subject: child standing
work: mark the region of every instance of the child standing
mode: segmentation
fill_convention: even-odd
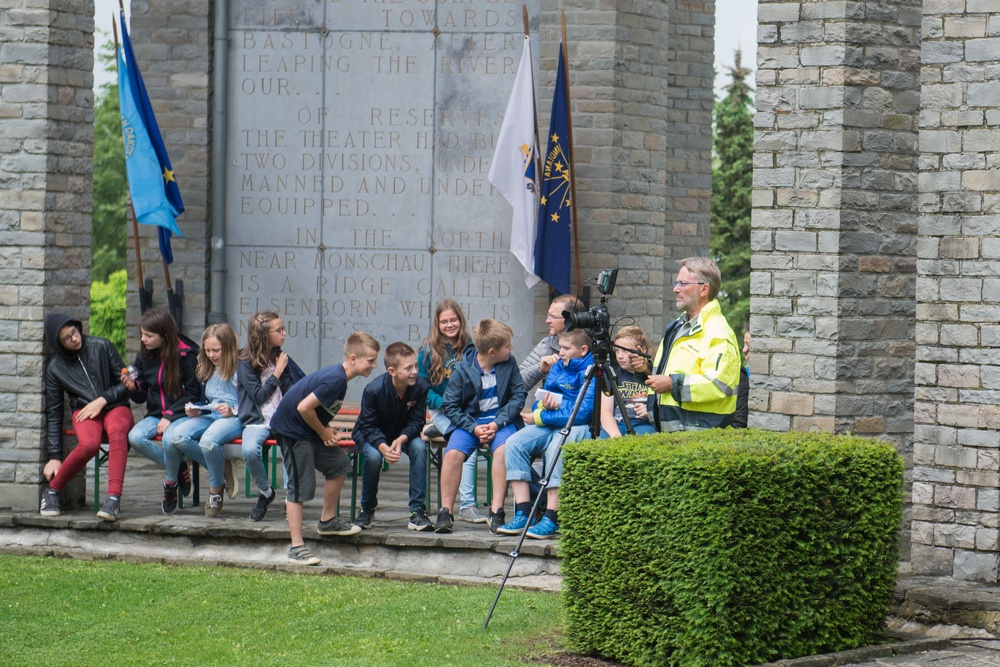
[[[584,387],[585,374],[594,361],[590,351],[591,339],[584,330],[576,329],[559,333],[559,360],[550,370],[544,382],[546,393],[533,407],[534,422],[508,439],[505,456],[506,476],[514,493],[515,517],[496,531],[502,534],[519,534],[529,520],[531,467],[532,459],[544,454],[545,471],[551,475],[546,490],[546,510],[543,518],[528,530],[527,535],[534,538],[553,537],[558,531],[558,489],[561,480],[562,462],[561,456],[552,470],[552,465],[558,453],[559,430],[566,425],[574,404]],[[589,424],[593,409],[594,382],[586,387],[586,393],[566,441],[582,440],[589,437]]]
[[[246,347],[241,351],[237,368],[239,417],[243,426],[242,441],[242,455],[250,475],[258,489],[256,503],[250,514],[250,521],[263,521],[270,504],[276,497],[262,459],[263,445],[271,433],[270,421],[284,394],[305,375],[291,357],[281,349],[285,341],[286,331],[280,315],[273,311],[263,311],[252,315],[248,323]]]
[[[416,352],[403,341],[389,344],[384,354],[384,363],[388,372],[367,385],[362,396],[360,412],[353,431],[353,439],[359,452],[364,456],[361,499],[361,511],[355,522],[360,528],[367,528],[371,523],[378,504],[377,495],[383,460],[392,464],[399,461],[403,452],[409,457],[409,518],[407,529],[421,531],[433,527],[426,515],[426,445],[419,436],[426,415],[426,401],[429,385],[425,379],[418,376]]]
[[[648,434],[656,431],[646,411],[646,402],[649,390],[644,383],[650,369],[647,360],[630,350],[647,353],[650,346],[648,340],[640,328],[635,326],[626,326],[616,332],[614,340],[614,352],[618,368],[617,379],[619,392],[634,430],[638,434]],[[623,416],[613,396],[602,395],[601,414],[602,438],[616,438],[624,434],[626,430]]]
[[[154,441],[155,436],[162,436],[171,423],[185,417],[184,407],[186,403],[197,400],[201,390],[195,376],[196,356],[199,348],[193,341],[178,333],[176,322],[166,308],[148,309],[140,318],[140,349],[133,364],[138,373],[137,379],[122,378],[134,403],[146,403],[146,416],[131,429],[127,440],[133,449],[165,470],[165,478],[180,486],[180,492],[186,497],[191,494],[191,479],[187,464],[182,461],[176,469],[167,471],[163,447]],[[164,504],[168,503],[165,483]]]
[[[186,418],[174,422],[162,436],[166,471],[177,470],[184,455],[206,468],[209,476],[209,496],[204,508],[205,516],[216,517],[221,510],[223,502],[222,494],[226,487],[224,474],[225,462],[223,446],[241,434],[242,429],[237,413],[237,336],[227,323],[219,323],[208,326],[203,333],[195,374],[201,386],[198,404],[211,408],[207,412],[197,407],[185,407]],[[165,483],[162,510],[165,514],[173,514],[177,505],[177,484],[168,473]]]
[[[282,451],[286,483],[286,511],[291,541],[288,562],[292,564],[315,565],[321,562],[305,546],[302,531],[303,503],[315,497],[315,474],[318,470],[325,478],[322,512],[317,528],[318,534],[345,536],[357,533],[362,529],[334,515],[346,474],[351,469],[350,458],[340,449],[339,442],[343,435],[327,426],[341,408],[349,380],[359,376],[368,377],[375,366],[380,345],[370,334],[355,331],[345,342],[343,362],[320,369],[294,384],[282,398],[272,418],[271,425]]]
[[[492,475],[493,493],[488,519],[489,528],[494,534],[505,518],[503,505],[506,494],[506,475],[503,463],[505,442],[523,425],[520,415],[526,399],[526,393],[516,361],[512,356],[512,330],[506,325],[491,319],[484,319],[478,323],[473,333],[474,348],[468,350],[462,362],[456,365],[443,400],[444,413],[456,426],[444,454],[441,466],[441,504],[435,526],[435,532],[446,533],[453,530],[452,510],[464,460],[481,445],[489,445],[493,461]]]
[[[438,303],[435,309],[432,328],[418,355],[418,374],[429,381],[431,385],[426,404],[432,421],[423,432],[427,437],[443,437],[447,442],[455,427],[441,409],[445,390],[454,367],[472,344],[468,332],[464,313],[460,305],[454,301],[446,299]],[[459,489],[460,507],[457,519],[473,523],[485,523],[488,519],[477,506],[475,492],[478,450],[474,450],[463,464],[461,482]]]

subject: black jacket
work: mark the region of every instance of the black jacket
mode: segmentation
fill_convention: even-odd
[[[408,436],[408,443],[418,439],[426,418],[426,400],[430,385],[425,378],[418,377],[415,385],[407,388],[402,397],[398,395],[392,383],[392,377],[388,372],[368,384],[362,394],[360,411],[352,433],[352,438],[359,448],[367,443],[376,448],[382,443],[389,445],[398,437],[404,434]]]
[[[279,378],[272,375],[262,383],[260,379],[262,374],[253,368],[249,361],[241,359],[238,363],[237,374],[238,414],[243,426],[263,424],[263,417],[261,407],[273,394],[279,387],[283,396],[294,383],[304,378],[305,374],[297,364],[289,356],[287,366]]]
[[[482,388],[481,374],[477,367],[476,348],[467,348],[464,359],[455,365],[444,395],[442,410],[455,426],[472,433],[477,424],[479,413],[479,399]],[[495,365],[499,411],[494,421],[500,429],[510,424],[515,424],[519,429],[525,426],[519,412],[524,408],[527,395],[516,360],[512,355],[509,360]]]
[[[164,417],[171,421],[175,421],[186,416],[184,407],[187,402],[197,401],[201,391],[200,384],[195,375],[198,347],[193,341],[184,335],[180,335],[178,343],[179,347],[180,393],[178,397],[163,395],[161,384],[161,358],[159,350],[154,350],[151,358],[144,358],[140,352],[133,363],[139,373],[135,391],[128,394],[133,402],[146,404],[146,416]]]
[[[46,439],[45,446],[50,460],[63,460],[64,393],[68,398],[70,410],[80,409],[99,397],[105,397],[108,409],[128,404],[128,392],[121,380],[123,363],[117,350],[111,342],[101,337],[82,335],[82,322],[63,314],[56,313],[46,316],[44,323],[44,336],[53,353],[48,360],[45,370]],[[82,346],[79,352],[69,352],[58,341],[58,332],[67,325],[75,325],[81,332]]]

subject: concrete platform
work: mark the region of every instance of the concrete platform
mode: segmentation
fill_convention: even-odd
[[[498,584],[508,566],[516,538],[491,535],[485,525],[456,521],[454,533],[444,535],[406,530],[408,470],[405,460],[382,474],[378,507],[372,527],[347,538],[319,536],[315,530],[321,507],[319,499],[306,504],[304,529],[307,545],[324,562],[316,567],[291,566],[285,562],[290,540],[284,518],[281,490],[264,521],[251,523],[248,516],[256,498],[244,498],[242,486],[236,499],[225,498],[222,512],[215,518],[205,517],[202,506],[179,508],[172,516],[161,512],[162,472],[145,460],[129,459],[119,521],[110,523],[98,519],[91,506],[68,510],[58,517],[42,517],[36,512],[0,512],[0,552],[68,557],[244,567],[469,584]],[[558,545],[555,540],[526,540],[516,560],[508,586],[546,590],[560,590]],[[341,514],[349,515],[350,478],[342,494]],[[433,521],[437,506],[437,479],[433,481],[429,515]],[[202,470],[201,499],[207,499],[207,479]],[[88,498],[92,498],[92,479],[87,480]],[[484,479],[485,466],[481,466],[480,479]]]

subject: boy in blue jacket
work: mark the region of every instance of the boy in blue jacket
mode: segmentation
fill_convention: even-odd
[[[506,475],[503,467],[505,442],[523,425],[520,415],[527,397],[516,360],[512,356],[512,330],[506,325],[491,319],[484,319],[477,324],[472,335],[475,348],[467,350],[463,359],[454,368],[443,398],[442,410],[455,426],[443,457],[441,468],[441,504],[434,532],[447,533],[453,530],[453,504],[466,458],[481,445],[489,445],[492,457],[493,497],[487,518],[492,533],[505,521],[503,505],[506,494]]]
[[[362,395],[360,411],[352,435],[359,452],[364,452],[364,469],[362,475],[361,511],[354,523],[362,528],[369,528],[378,504],[377,495],[383,461],[393,464],[399,461],[404,452],[409,459],[409,516],[408,529],[419,531],[430,529],[432,525],[426,514],[426,445],[419,436],[425,420],[429,382],[418,375],[416,351],[404,342],[396,342],[389,345],[383,355],[387,372],[367,385]]]
[[[502,534],[519,534],[529,522],[531,466],[534,458],[544,454],[544,469],[548,472],[557,454],[559,430],[565,426],[584,383],[586,372],[594,362],[590,352],[591,340],[585,330],[576,329],[559,333],[559,360],[550,370],[544,382],[544,394],[536,402],[533,408],[534,423],[508,438],[505,456],[506,478],[513,490],[515,503],[515,517],[496,531]],[[546,492],[546,510],[542,519],[528,529],[527,536],[538,539],[553,537],[558,533],[558,489],[561,480],[562,462],[560,457],[550,477]],[[589,424],[592,416],[595,385],[592,381],[587,390],[566,442],[589,438]]]

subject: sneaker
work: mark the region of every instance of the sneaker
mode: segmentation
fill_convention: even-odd
[[[183,497],[190,497],[192,492],[192,483],[189,468],[186,461],[182,461],[178,470],[178,484],[180,492]]]
[[[320,520],[317,525],[317,533],[321,535],[348,536],[353,535],[361,531],[361,527],[343,519],[338,516],[335,516],[325,521]]]
[[[276,491],[272,488],[270,497],[266,496],[262,493],[258,493],[256,503],[250,514],[250,520],[256,522],[263,520],[266,515],[269,505],[276,497]]]
[[[97,516],[105,521],[112,522],[116,521],[119,515],[120,509],[120,499],[114,496],[109,496],[104,503],[101,509],[97,512]]]
[[[288,554],[287,561],[290,564],[311,566],[320,564],[321,560],[312,554],[304,544],[299,546],[291,547]]]
[[[169,515],[174,513],[177,507],[178,501],[178,484],[176,483],[172,484],[164,483],[163,488],[162,512]]]
[[[477,506],[470,506],[460,510],[456,519],[471,523],[488,523],[488,518]]]
[[[439,438],[443,437],[443,435],[438,428],[438,427],[433,424],[429,424],[423,429],[422,434],[423,436],[429,439]]]
[[[526,532],[527,537],[538,539],[546,539],[555,537],[558,533],[558,526],[551,518],[544,517],[530,528]]]
[[[493,534],[497,534],[498,530],[506,521],[504,508],[500,508],[495,514],[491,508],[488,512],[487,517],[489,532]]]
[[[371,508],[363,508],[353,523],[363,529],[369,528],[373,520],[375,509]]]
[[[451,513],[446,508],[441,507],[437,515],[437,519],[434,528],[434,533],[451,533],[453,530],[453,518]]]
[[[222,494],[214,494],[210,493],[204,510],[206,517],[216,517],[221,511],[223,504],[223,498]]]
[[[40,507],[40,514],[43,516],[61,516],[60,501],[60,493],[48,487],[43,492]]]
[[[422,509],[410,513],[409,521],[407,527],[409,530],[420,531],[428,530],[433,528],[433,524],[426,515],[425,511]]]
[[[497,534],[514,535],[520,534],[526,525],[535,525],[535,521],[533,519],[529,524],[527,515],[519,511],[511,521],[501,526],[497,530]]]
[[[224,465],[224,476],[226,493],[230,499],[235,499],[238,492],[235,478],[236,466],[237,464],[235,459],[228,459]]]

